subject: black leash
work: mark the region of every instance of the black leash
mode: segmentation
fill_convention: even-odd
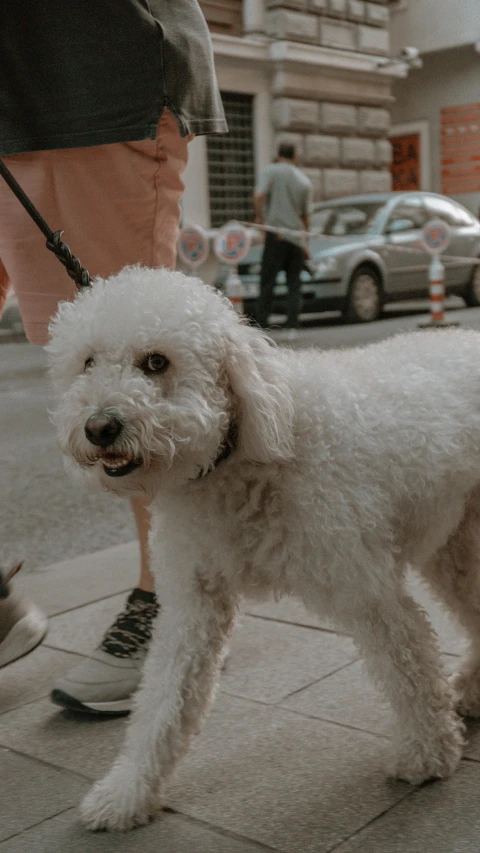
[[[64,266],[70,278],[74,280],[79,290],[90,287],[92,283],[88,271],[82,267],[80,261],[70,250],[67,244],[62,241],[63,230],[53,232],[18,183],[4,162],[0,158],[0,174],[35,223],[46,237],[46,247],[53,252],[58,259]]]

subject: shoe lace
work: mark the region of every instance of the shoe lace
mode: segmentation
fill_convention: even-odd
[[[159,608],[157,600],[147,602],[130,597],[127,601],[126,607],[117,617],[112,625],[104,635],[100,648],[108,653],[120,658],[132,657],[148,644],[152,635],[152,627]]]

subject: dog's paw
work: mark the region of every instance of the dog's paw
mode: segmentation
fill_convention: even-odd
[[[151,820],[154,814],[160,807],[159,798],[153,796],[141,779],[119,772],[115,767],[105,778],[95,784],[84,799],[80,807],[81,819],[86,828],[93,831],[100,830],[111,830],[126,831],[132,828],[146,824]]]
[[[441,739],[404,742],[395,760],[392,775],[396,778],[417,785],[432,779],[446,779],[454,773],[461,759],[463,744],[463,725],[455,720]]]

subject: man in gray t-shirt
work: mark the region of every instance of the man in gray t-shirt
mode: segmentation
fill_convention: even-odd
[[[312,195],[312,186],[310,181],[295,164],[295,147],[288,144],[279,145],[277,161],[265,168],[260,177],[254,196],[254,204],[257,223],[280,229],[289,229],[293,232],[309,231],[309,213]],[[304,235],[296,233],[279,233],[267,231],[262,261],[260,293],[255,310],[255,318],[261,327],[267,327],[273,298],[273,291],[278,273],[284,269],[287,279],[287,328],[297,327],[301,303],[300,276],[307,254],[307,240]]]

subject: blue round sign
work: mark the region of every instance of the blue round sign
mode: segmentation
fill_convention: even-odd
[[[237,265],[247,254],[250,248],[250,236],[247,230],[242,226],[237,223],[232,222],[221,229],[217,235],[214,246],[216,257],[225,264]]]
[[[422,230],[422,244],[427,251],[432,254],[439,254],[447,248],[450,242],[451,236],[450,228],[444,220],[440,219],[432,219],[426,223]]]
[[[209,245],[207,236],[200,226],[189,226],[184,228],[180,232],[178,242],[178,252],[182,261],[189,266],[194,267],[199,266],[206,261],[209,253]]]

